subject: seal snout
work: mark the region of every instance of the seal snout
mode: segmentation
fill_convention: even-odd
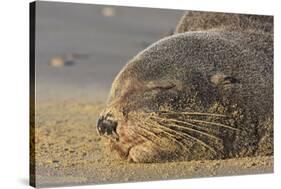
[[[118,135],[116,131],[118,123],[117,122],[117,121],[112,120],[107,116],[100,116],[97,123],[97,129],[99,134],[102,135],[109,137],[115,140],[117,140],[119,139]]]

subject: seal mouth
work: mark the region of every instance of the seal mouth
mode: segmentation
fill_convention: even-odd
[[[119,137],[116,131],[118,124],[116,121],[108,119],[108,117],[102,116],[98,119],[97,124],[97,130],[100,136],[105,136],[116,141],[120,140],[119,139]]]

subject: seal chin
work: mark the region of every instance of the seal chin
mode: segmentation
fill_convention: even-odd
[[[120,140],[119,139],[119,136],[116,131],[117,130],[118,122],[110,119],[106,116],[102,116],[98,119],[97,124],[97,128],[99,135],[104,136],[105,136],[116,141]]]

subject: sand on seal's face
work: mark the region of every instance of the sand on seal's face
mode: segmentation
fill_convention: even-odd
[[[200,161],[141,164],[130,163],[121,159],[109,150],[108,146],[108,141],[98,135],[95,124],[99,113],[104,107],[104,102],[98,102],[60,101],[46,101],[44,102],[38,102],[36,106],[36,136],[35,154],[36,162],[36,176],[37,186],[52,186],[71,185],[95,183],[106,183],[136,181],[167,179],[190,178],[197,177],[248,174],[269,173],[273,172],[273,157],[269,156],[265,157],[260,157],[224,160],[212,161]]]

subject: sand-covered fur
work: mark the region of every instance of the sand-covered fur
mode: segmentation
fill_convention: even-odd
[[[156,162],[186,160],[219,159],[238,157],[273,155],[273,18],[269,16],[260,16],[214,13],[190,12],[181,19],[174,35],[162,39],[141,52],[128,62],[115,79],[108,99],[107,106],[101,114],[98,126],[99,132],[110,138],[112,148],[118,151],[121,156],[131,161],[138,162]]]

